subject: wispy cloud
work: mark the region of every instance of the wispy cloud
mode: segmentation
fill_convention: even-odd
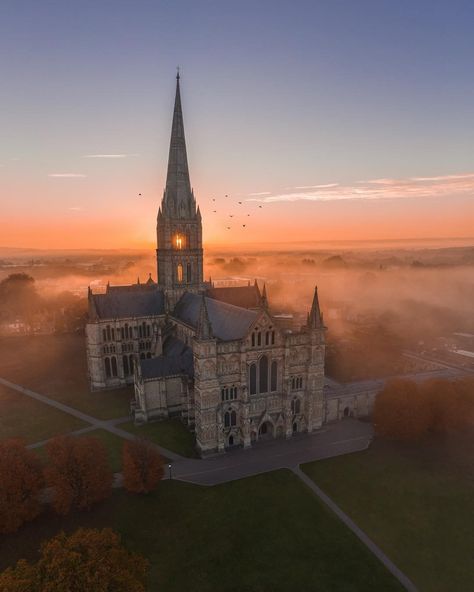
[[[292,189],[296,189],[301,190],[306,189],[313,189],[326,188],[330,188],[335,187],[339,185],[338,183],[331,183],[327,184],[313,185],[301,186],[297,186]]]
[[[271,195],[271,192],[267,191],[263,192],[258,192],[247,194],[250,196],[262,196]]]
[[[258,197],[257,195],[248,201],[257,201],[269,203],[275,202],[314,201],[333,201],[353,199],[366,200],[415,198],[424,198],[461,195],[471,194],[474,198],[474,173],[428,177],[417,177],[402,179],[383,178],[357,182],[356,184],[342,185],[335,183],[316,186],[306,186],[294,187],[300,191],[285,191],[275,194],[269,194]]]
[[[70,211],[82,211],[83,209],[83,208],[78,206],[74,206],[69,208]]]
[[[118,154],[93,154],[85,155],[82,157],[87,158],[92,158],[113,159],[118,159],[130,157],[137,157],[141,156],[137,153],[129,154],[124,153],[124,154],[120,153]]]
[[[83,178],[87,176],[85,174],[77,173],[51,173],[47,175],[49,176],[47,177],[58,178]]]

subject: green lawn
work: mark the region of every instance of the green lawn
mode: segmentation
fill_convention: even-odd
[[[62,334],[58,335],[11,337],[0,339],[0,376],[14,382],[69,405],[100,419],[109,419],[130,415],[129,401],[133,393],[133,387],[90,393],[87,375],[87,371],[85,337],[80,335]]]
[[[89,512],[85,512],[68,519],[45,515],[16,534],[5,537],[0,545],[0,570],[21,557],[35,558],[35,549],[43,538],[48,538],[61,529],[69,531],[81,526],[110,526],[122,533],[125,545],[149,558],[151,565],[149,590],[211,592],[218,590],[230,592],[275,592],[293,590],[340,592],[390,592],[403,590],[398,583],[346,527],[289,471],[279,471],[209,488],[171,481],[162,482],[157,492],[148,496],[134,496],[116,491],[112,499]]]
[[[183,456],[190,457],[196,457],[198,456],[195,450],[195,440],[194,436],[184,425],[179,419],[170,419],[161,421],[149,423],[138,426],[131,422],[120,424],[120,428],[130,432],[140,437],[146,438],[159,445]]]
[[[472,559],[474,548],[474,531],[472,527],[474,512],[474,439],[472,433],[440,442],[433,441],[411,446],[378,441],[367,451],[304,465],[304,470],[388,555],[414,582],[422,592],[444,592],[448,590],[467,592],[474,589],[474,563]]]
[[[56,435],[65,433],[85,427],[87,424],[76,418],[53,408],[11,389],[6,388],[0,385],[0,440],[16,437],[24,439],[28,444],[47,439]]]

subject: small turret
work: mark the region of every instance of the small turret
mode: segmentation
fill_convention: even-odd
[[[213,337],[212,327],[211,323],[209,319],[206,301],[204,294],[202,294],[202,298],[196,334],[196,338],[202,340],[212,339]]]
[[[315,288],[312,305],[308,318],[308,327],[312,329],[319,328],[323,328],[322,315],[320,311],[318,295],[317,286]]]
[[[262,308],[267,309],[268,309],[268,302],[266,289],[266,285],[265,282],[263,288],[262,293],[260,299],[260,304]]]

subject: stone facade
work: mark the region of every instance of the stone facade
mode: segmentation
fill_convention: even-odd
[[[295,433],[316,431],[328,417],[328,405],[324,395],[325,329],[316,290],[306,324],[298,329],[290,328],[273,316],[264,285],[262,293],[257,285],[220,289],[203,280],[202,220],[190,183],[178,77],[166,185],[157,220],[157,284],[150,277],[146,283],[127,286],[108,286],[105,294],[89,294],[89,321],[86,332],[88,363],[91,388],[97,390],[133,384],[135,393],[132,409],[137,423],[178,416],[196,433],[197,446],[201,454],[221,452],[232,446],[250,447],[252,443],[265,438],[291,438]]]

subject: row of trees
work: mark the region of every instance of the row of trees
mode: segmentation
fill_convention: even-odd
[[[419,439],[430,433],[443,434],[468,428],[474,426],[474,377],[468,377],[463,379],[450,381],[445,379],[430,380],[420,383],[405,379],[395,379],[387,383],[382,392],[378,394],[374,407],[374,423],[377,434],[384,437],[407,441]]]
[[[62,532],[41,545],[39,560],[34,564],[21,559],[14,568],[10,568],[0,574],[0,592],[68,592],[77,591],[110,592],[144,592],[148,565],[147,560],[135,553],[129,552],[122,546],[120,536],[110,529],[80,529],[68,537]]]
[[[0,533],[14,532],[24,523],[32,520],[39,515],[43,507],[41,496],[49,497],[53,507],[58,514],[65,515],[75,510],[87,509],[110,496],[112,491],[113,475],[108,463],[106,450],[101,441],[93,437],[76,438],[69,436],[60,436],[49,441],[46,445],[48,461],[44,468],[36,453],[26,448],[21,440],[6,440],[0,443]],[[128,491],[136,493],[148,493],[156,488],[164,473],[163,460],[154,446],[146,440],[137,439],[124,442],[122,457],[124,486]]]
[[[87,317],[87,300],[66,291],[53,295],[41,296],[38,292],[35,280],[32,276],[24,273],[14,273],[0,281],[0,322],[6,322],[21,321],[31,328],[37,325],[38,318],[48,318],[54,320],[54,330],[58,332],[78,331],[84,327]]]

